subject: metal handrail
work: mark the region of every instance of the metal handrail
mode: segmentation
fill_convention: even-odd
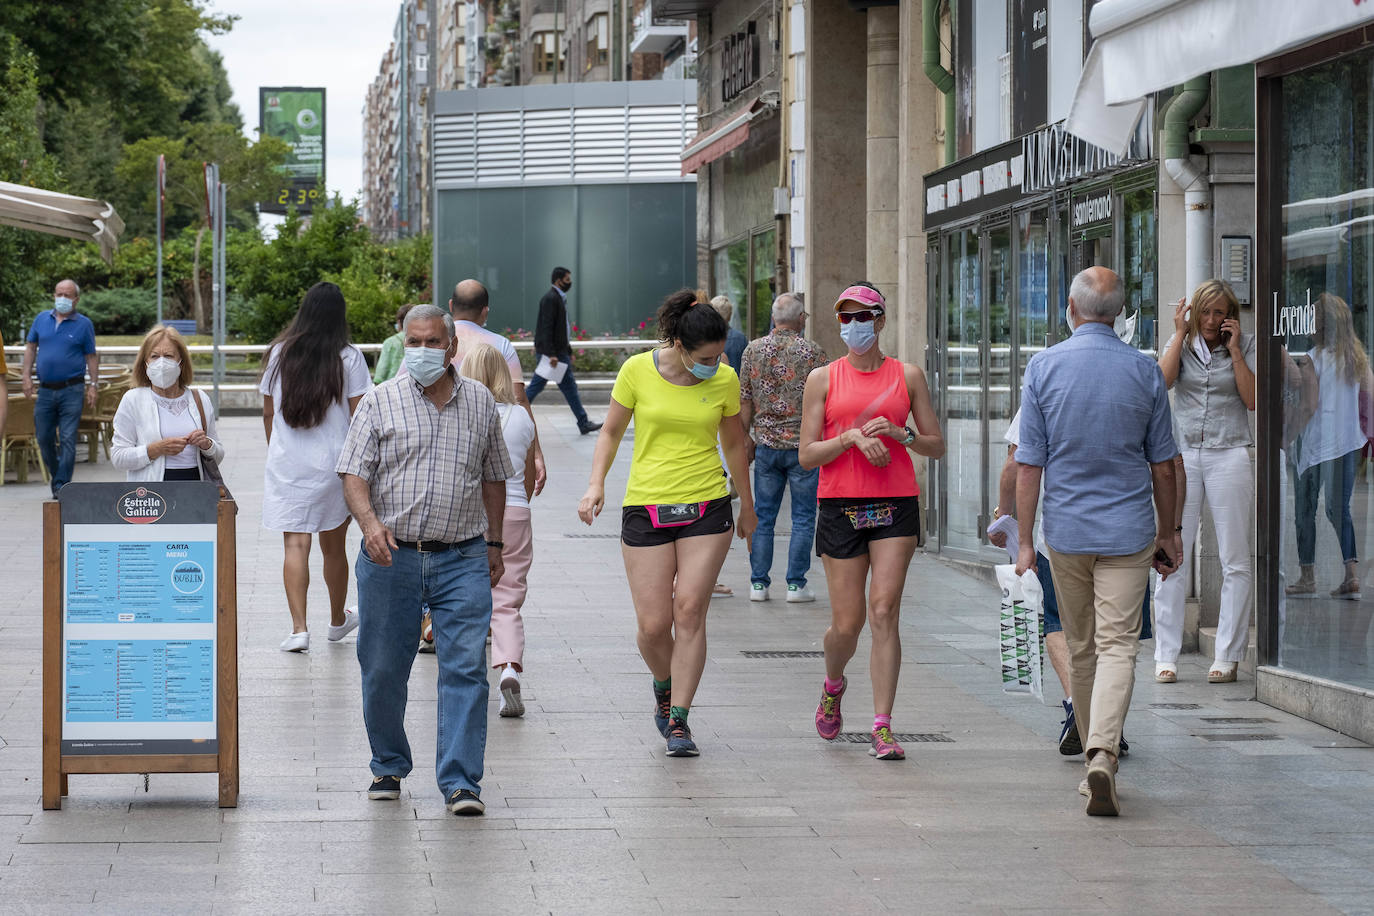
[[[638,338],[619,339],[597,338],[599,339],[570,341],[571,349],[620,349],[643,350],[652,348],[658,344],[658,340]],[[269,344],[226,344],[219,348],[220,352],[227,354],[264,354]],[[135,345],[97,346],[97,354],[120,355],[136,355],[141,347]],[[188,350],[193,354],[211,354],[215,352],[214,345],[188,345]],[[375,353],[380,351],[382,344],[378,343],[353,344],[364,353]],[[533,351],[533,341],[512,341],[514,348],[518,351]],[[7,356],[22,357],[24,350],[23,346],[6,346],[4,350]]]

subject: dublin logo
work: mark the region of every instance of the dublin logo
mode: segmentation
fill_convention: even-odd
[[[167,513],[167,502],[161,495],[144,487],[139,487],[135,490],[125,493],[116,502],[116,514],[123,520],[132,524],[144,524],[156,522]]]

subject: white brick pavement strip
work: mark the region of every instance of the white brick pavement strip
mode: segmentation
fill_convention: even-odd
[[[1120,780],[1124,818],[1088,819],[1076,790],[1082,764],[1056,754],[1057,709],[1002,694],[996,652],[997,594],[992,588],[923,555],[913,565],[904,602],[904,666],[893,728],[943,735],[952,742],[908,744],[905,763],[876,763],[861,744],[825,744],[815,734],[811,717],[823,668],[817,658],[750,659],[743,650],[816,650],[829,614],[818,566],[814,605],[749,603],[747,555],[737,544],[722,573],[738,597],[712,602],[709,660],[692,718],[701,758],[667,759],[652,723],[650,681],[635,648],[633,615],[617,544],[618,513],[610,508],[590,533],[574,517],[595,442],[577,434],[565,405],[556,400],[537,408],[551,468],[549,487],[534,507],[535,555],[527,607],[526,717],[499,720],[492,694],[482,820],[449,817],[433,782],[434,662],[421,655],[412,678],[408,725],[417,764],[399,803],[366,800],[368,750],[361,720],[354,638],[295,656],[277,651],[288,622],[282,590],[280,536],[259,528],[263,445],[260,420],[227,417],[225,477],[241,502],[239,552],[242,787],[237,809],[218,810],[213,775],[153,775],[146,795],[140,776],[72,776],[64,811],[40,809],[40,483],[0,487],[0,908],[7,912],[823,913],[922,912],[1374,912],[1374,749],[1254,702],[1252,682],[1208,687],[1198,658],[1185,658],[1180,685],[1155,686],[1143,651]],[[849,730],[868,726],[867,653],[862,646],[850,670]],[[316,553],[310,620],[322,630],[327,609]],[[1198,735],[1229,730],[1273,734],[1275,741],[1210,741]],[[77,465],[76,480],[119,479],[104,461]],[[627,442],[607,489],[623,487]],[[1260,718],[1260,723],[1216,725],[1212,717]],[[1153,708],[1156,703],[1197,703],[1198,709]]]

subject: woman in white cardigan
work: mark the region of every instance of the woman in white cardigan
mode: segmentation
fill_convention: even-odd
[[[136,386],[124,394],[114,418],[111,457],[113,466],[127,471],[128,481],[201,480],[201,454],[220,462],[225,452],[216,437],[215,419],[206,394],[190,387],[193,371],[189,351],[179,332],[173,327],[157,326],[145,336],[133,370]]]

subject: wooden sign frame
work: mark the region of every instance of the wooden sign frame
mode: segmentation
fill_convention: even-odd
[[[239,788],[237,616],[236,563],[236,502],[221,498],[217,504],[216,605],[217,737],[216,753],[164,755],[71,755],[62,753],[63,702],[64,554],[61,504],[54,499],[43,504],[43,676],[42,809],[61,810],[62,798],[68,795],[68,774],[153,773],[218,773],[218,803],[221,808],[236,807]]]

